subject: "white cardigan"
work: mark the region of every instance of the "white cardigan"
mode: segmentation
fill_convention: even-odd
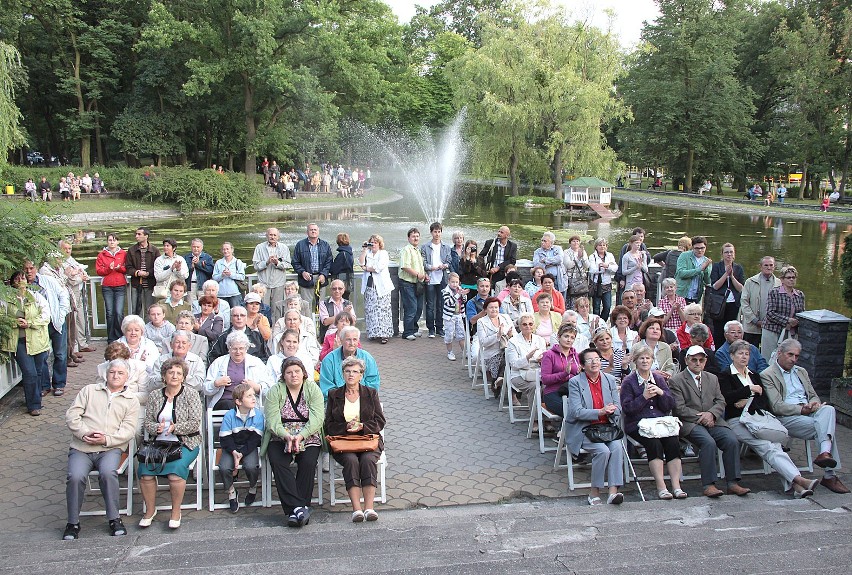
[[[392,292],[394,288],[389,271],[389,257],[386,250],[380,250],[375,253],[368,251],[365,256],[364,267],[372,267],[376,270],[372,273],[365,271],[363,272],[361,293],[365,293],[367,286],[368,279],[372,274],[375,289],[379,298]]]
[[[212,407],[218,402],[224,392],[224,388],[215,386],[215,380],[227,374],[230,355],[226,354],[214,360],[208,369],[203,391],[208,398],[208,406]],[[261,386],[261,393],[258,398],[259,402],[272,386],[272,375],[264,362],[253,355],[246,354],[244,361],[245,367],[245,378],[253,381]]]

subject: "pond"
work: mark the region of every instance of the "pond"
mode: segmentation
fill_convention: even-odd
[[[844,236],[852,231],[852,225],[769,216],[733,214],[652,206],[633,202],[618,202],[613,207],[621,210],[621,215],[610,221],[591,221],[552,214],[552,210],[505,206],[501,194],[493,195],[490,190],[468,188],[457,195],[444,222],[444,238],[449,243],[453,231],[460,230],[480,242],[493,237],[501,223],[510,226],[513,239],[519,242],[519,257],[531,259],[543,231],[550,229],[556,232],[560,245],[566,245],[568,237],[576,233],[588,241],[586,250],[591,252],[592,238],[604,236],[615,253],[628,238],[634,227],[644,227],[648,233],[646,242],[652,253],[674,247],[681,236],[705,235],[708,239],[708,254],[715,262],[720,258],[722,244],[729,241],[737,247],[736,259],[745,269],[747,277],[758,272],[760,259],[765,255],[774,255],[780,265],[793,263],[799,271],[798,287],[804,291],[808,309],[826,308],[851,316],[841,296],[840,259]],[[269,212],[216,216],[194,216],[165,220],[146,221],[143,214],[138,222],[120,222],[114,226],[98,224],[80,231],[94,233],[95,237],[75,247],[75,256],[84,263],[93,264],[98,251],[104,246],[106,231],[118,231],[124,249],[132,243],[134,228],[145,224],[151,229],[153,242],[159,247],[164,237],[174,237],[179,243],[179,253],[187,253],[191,238],[200,237],[205,241],[205,249],[217,259],[222,241],[233,242],[237,257],[250,264],[255,245],[264,239],[265,229],[270,226],[279,227],[283,240],[290,248],[304,236],[306,222],[319,222],[322,236],[334,246],[335,235],[341,232],[349,232],[353,245],[358,246],[373,233],[382,234],[392,260],[405,244],[408,228],[417,226],[428,239],[428,222],[423,222],[415,201],[404,199],[393,203],[376,206],[310,210],[281,213]]]

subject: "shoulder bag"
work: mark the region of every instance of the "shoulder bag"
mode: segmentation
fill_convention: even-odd
[[[137,451],[135,455],[138,461],[150,467],[154,473],[158,473],[162,471],[166,463],[180,459],[182,454],[181,448],[183,444],[175,441],[147,440],[143,444]]]
[[[704,313],[706,317],[715,320],[720,320],[724,318],[727,301],[727,289],[721,293],[712,289],[712,285],[705,288],[704,301]]]
[[[749,398],[740,417],[740,422],[747,427],[750,432],[757,438],[775,443],[785,444],[789,438],[788,431],[774,415],[764,410],[758,409],[751,411],[753,398]]]
[[[333,453],[358,453],[369,452],[377,450],[379,445],[379,434],[374,434],[360,435],[354,434],[350,435],[326,436],[328,444]]]
[[[661,438],[678,436],[682,425],[681,421],[678,417],[672,416],[662,416],[664,417],[646,418],[640,419],[638,423],[638,431],[640,436],[650,438]]]
[[[578,297],[587,295],[589,292],[589,280],[587,275],[582,271],[578,271],[576,266],[572,271],[569,280],[569,292],[571,297]]]

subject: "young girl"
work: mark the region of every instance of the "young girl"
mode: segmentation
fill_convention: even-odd
[[[447,356],[450,361],[455,361],[456,357],[453,351],[453,341],[458,342],[460,353],[464,354],[464,340],[465,336],[464,321],[464,315],[466,299],[465,293],[460,286],[460,276],[452,271],[448,276],[448,284],[442,291],[443,309],[444,341],[447,348]]]

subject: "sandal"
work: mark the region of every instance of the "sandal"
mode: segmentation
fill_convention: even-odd
[[[386,338],[381,338],[381,344],[386,344],[388,343],[388,339]]]
[[[658,498],[662,500],[672,500],[674,497],[672,493],[667,489],[663,489],[659,491],[658,492]]]
[[[603,503],[600,497],[595,496],[597,497],[588,496],[587,500],[590,506],[595,506],[602,505]]]
[[[673,494],[674,498],[679,499],[684,499],[688,497],[688,494],[684,491],[683,490],[678,488],[674,490]]]
[[[358,511],[354,511],[352,514],[352,522],[355,523],[360,523],[364,521],[365,519],[365,515],[363,511],[359,510]]]

